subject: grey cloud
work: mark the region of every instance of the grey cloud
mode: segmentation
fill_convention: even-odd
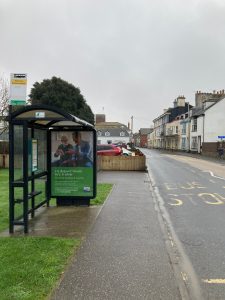
[[[194,91],[199,90],[210,91],[214,89],[223,89],[225,84],[224,68],[225,60],[224,56],[225,44],[224,40],[225,28],[225,22],[224,15],[225,5],[223,0],[191,0],[187,1],[173,0],[107,0],[74,0],[48,0],[34,1],[22,0],[18,1],[8,0],[2,0],[0,4],[0,32],[1,40],[0,73],[21,72],[27,72],[29,80],[28,91],[35,81],[39,81],[52,76],[58,76],[80,87],[82,93],[95,113],[102,112],[103,107],[109,121],[118,121],[127,123],[133,114],[135,128],[149,126],[154,118],[161,114],[163,109],[172,105],[172,101],[180,94],[184,94],[190,102],[194,102]]]

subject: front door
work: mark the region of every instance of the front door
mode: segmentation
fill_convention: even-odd
[[[201,141],[201,136],[198,136],[198,153],[201,153],[202,152]]]

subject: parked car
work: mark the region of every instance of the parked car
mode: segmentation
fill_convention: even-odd
[[[116,146],[112,144],[98,144],[97,147],[97,155],[112,156],[116,156],[121,155],[122,151],[121,148]]]
[[[125,143],[121,142],[114,143],[114,145],[121,148],[124,147],[122,148],[127,148],[127,145]]]
[[[126,156],[136,156],[134,155],[136,154],[131,151],[123,147],[122,148],[122,154]]]

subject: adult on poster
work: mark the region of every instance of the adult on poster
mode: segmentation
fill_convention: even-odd
[[[69,143],[68,142],[68,137],[65,135],[64,134],[61,138],[61,143],[58,147],[54,154],[55,159],[56,158],[60,158],[57,161],[53,162],[52,161],[52,166],[58,167],[56,166],[61,166],[65,167],[70,166],[70,162],[72,158],[72,154],[69,151],[73,149],[73,146]]]
[[[72,133],[72,138],[74,142],[73,149],[68,151],[67,153],[72,154],[71,165],[71,166],[88,167],[92,167],[93,163],[92,156],[92,152],[93,150],[91,146],[90,147],[90,142],[85,140],[82,140],[81,133],[82,132],[76,131]]]

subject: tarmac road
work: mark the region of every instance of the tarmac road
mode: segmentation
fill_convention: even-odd
[[[225,299],[225,164],[218,161],[190,157],[177,154],[170,154],[152,150],[143,150],[147,158],[150,175],[154,190],[156,200],[161,210],[161,214],[166,214],[165,221],[171,233],[172,239],[178,248],[181,271],[184,275],[188,288],[195,289],[194,295],[197,299],[201,296],[204,299]]]

